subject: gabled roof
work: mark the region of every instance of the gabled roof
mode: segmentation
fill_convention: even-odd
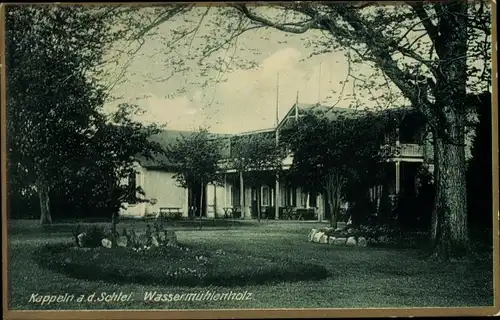
[[[265,134],[272,133],[284,126],[289,119],[301,116],[305,111],[321,112],[332,121],[337,119],[340,115],[352,118],[366,114],[370,111],[360,109],[350,108],[346,108],[316,104],[295,103],[289,110],[282,120],[278,124],[277,128],[273,128],[257,130],[235,134],[230,134],[210,133],[215,138],[227,137],[228,141],[224,146],[224,150],[222,150],[224,157],[229,157],[231,146],[230,138],[259,134]],[[188,136],[194,134],[194,131],[164,130],[162,132],[149,138],[153,141],[157,142],[165,148],[173,144],[183,136]],[[153,169],[165,169],[174,166],[164,154],[157,154],[150,160],[143,157],[136,157],[142,167]],[[387,112],[396,116],[400,116],[405,114],[409,111],[415,110],[414,108],[404,107],[400,107],[382,110],[373,110],[377,113],[383,113]]]
[[[295,103],[290,109],[278,125],[278,129],[284,126],[289,119],[299,117],[306,112],[313,112],[321,113],[329,119],[333,121],[337,119],[341,116],[349,118],[354,118],[359,117],[373,113],[381,115],[385,114],[392,115],[396,117],[401,117],[408,113],[416,112],[416,109],[406,106],[395,107],[382,110],[378,109],[372,109],[372,110],[357,108],[349,108],[325,105],[317,103],[315,104]]]

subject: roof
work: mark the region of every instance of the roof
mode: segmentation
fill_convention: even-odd
[[[250,135],[271,133],[285,125],[290,118],[294,118],[304,113],[304,111],[321,112],[332,121],[337,119],[341,115],[351,118],[366,114],[372,110],[367,110],[351,108],[347,108],[317,104],[295,103],[279,123],[277,128],[273,128],[244,132],[236,134],[209,133],[215,138],[228,137],[226,138],[239,137]],[[188,136],[195,133],[194,131],[164,130],[161,133],[151,136],[151,141],[158,142],[161,146],[165,148],[173,144],[183,136]],[[142,167],[153,169],[166,169],[175,165],[163,154],[157,154],[151,159],[146,159],[138,155],[137,160]],[[374,110],[378,113],[383,113],[387,112],[399,116],[406,114],[410,110],[416,110],[408,107],[398,107],[384,110]],[[229,138],[224,148],[223,153],[224,157],[230,156],[230,142]]]
[[[157,134],[150,137],[150,141],[159,143],[164,149],[176,143],[178,139],[191,135],[196,133],[192,131],[166,130],[164,130]],[[165,154],[155,154],[152,159],[147,159],[142,156],[137,156],[136,159],[142,167],[153,169],[154,168],[159,169],[163,168],[167,168],[176,165],[173,163],[171,163]],[[210,133],[211,136],[216,137],[228,137],[232,135],[226,134],[220,134]]]
[[[390,114],[396,117],[400,117],[408,113],[408,111],[414,111],[416,109],[404,106],[391,108],[382,110],[378,109],[366,109],[350,108],[331,106],[317,103],[315,104],[295,103],[287,113],[277,127],[279,128],[283,127],[287,123],[289,119],[294,119],[295,117],[299,117],[305,112],[323,113],[328,119],[333,121],[337,119],[341,116],[352,119],[366,115],[372,112],[381,115],[386,114]]]

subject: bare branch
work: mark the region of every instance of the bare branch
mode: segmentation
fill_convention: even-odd
[[[263,25],[275,28],[282,31],[287,32],[298,34],[304,33],[309,30],[315,25],[316,21],[314,20],[310,20],[304,21],[300,23],[294,23],[293,25],[276,23],[270,20],[252,13],[247,7],[246,5],[242,4],[235,4],[234,7],[248,18]]]
[[[433,24],[423,5],[421,4],[417,4],[413,3],[409,3],[410,6],[414,11],[416,13],[427,32],[436,49],[436,53],[441,57],[442,53],[439,47],[438,43],[440,39],[437,26]]]

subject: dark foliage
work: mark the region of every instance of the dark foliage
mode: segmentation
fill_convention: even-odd
[[[476,229],[483,229],[492,230],[492,224],[493,199],[492,188],[492,140],[491,95],[488,91],[478,96],[474,96],[470,98],[472,104],[475,106],[479,121],[475,127],[475,135],[472,146],[472,157],[468,164],[467,172],[468,204],[468,217],[471,228]],[[487,232],[484,234],[491,234],[491,232]]]

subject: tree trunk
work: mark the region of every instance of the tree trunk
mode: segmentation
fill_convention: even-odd
[[[112,246],[113,248],[117,247],[117,226],[118,212],[114,212],[115,206],[114,206],[116,187],[115,189],[115,184],[114,179],[110,176],[109,178],[108,176],[109,194],[109,203],[108,208],[112,210],[111,223],[112,234],[111,237]]]
[[[439,184],[437,180],[440,176],[439,171],[439,158],[441,157],[440,152],[442,151],[435,138],[433,142],[434,154],[434,174],[433,172],[434,177],[435,189],[436,194],[434,198],[433,210],[432,211],[430,231],[430,237],[431,245],[434,246],[436,245],[437,234],[438,222],[438,209],[440,206],[438,194],[439,194],[438,189]],[[437,132],[438,131],[434,130],[433,135],[435,137],[437,137]]]
[[[50,207],[50,203],[49,188],[47,184],[41,181],[40,180],[37,184],[37,190],[39,195],[40,211],[40,224],[43,225],[47,224],[51,224],[52,222]]]
[[[436,149],[435,170],[437,170],[436,181],[436,197],[435,208],[437,220],[434,254],[443,258],[454,257],[459,257],[467,253],[469,248],[467,221],[465,138],[466,100],[467,60],[467,12],[468,6],[466,2],[451,2],[443,5],[444,9],[438,25],[438,30],[441,34],[440,38],[447,39],[439,44],[440,58],[436,82],[434,111],[438,114],[435,139]]]
[[[468,252],[469,244],[467,221],[466,198],[465,163],[465,151],[463,146],[436,141],[438,149],[437,154],[438,173],[436,181],[436,198],[434,210],[436,214],[437,220],[435,233],[434,254],[443,258],[456,257],[462,256]]]
[[[200,198],[199,211],[199,227],[201,230],[202,226],[202,214],[204,209],[203,202],[204,187],[204,183],[202,181],[201,186]]]
[[[326,194],[327,200],[328,205],[330,210],[330,227],[336,228],[338,218],[340,211],[341,192],[342,186],[342,180],[339,173],[335,172],[336,173],[330,173],[327,178]]]
[[[260,225],[261,219],[261,207],[260,192],[260,188],[256,188],[256,195],[257,207],[257,216],[258,222]]]

